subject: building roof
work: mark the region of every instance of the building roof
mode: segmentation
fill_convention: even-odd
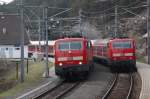
[[[14,45],[19,46],[21,43],[21,23],[20,19],[18,15],[0,15],[0,45]],[[29,39],[27,34],[25,31],[24,36],[24,43],[25,45],[29,43]]]

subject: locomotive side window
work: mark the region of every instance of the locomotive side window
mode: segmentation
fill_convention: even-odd
[[[75,42],[67,42],[61,43],[58,45],[58,49],[61,50],[80,50],[82,47],[82,43],[78,41],[73,41]]]
[[[131,48],[132,46],[131,47],[131,42],[129,41],[124,42],[126,41],[122,42],[113,42],[112,44],[113,48]]]

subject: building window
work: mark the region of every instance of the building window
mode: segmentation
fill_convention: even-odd
[[[7,34],[5,33],[7,32],[5,27],[4,26],[2,30],[3,34]]]
[[[1,16],[1,19],[5,19],[5,17],[3,16]]]
[[[15,50],[20,50],[20,48],[15,48]]]

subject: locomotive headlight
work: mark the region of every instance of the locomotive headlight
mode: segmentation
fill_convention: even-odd
[[[79,62],[80,65],[82,65],[82,62]]]
[[[121,54],[119,53],[114,53],[113,55],[114,57],[121,56]]]
[[[128,56],[133,56],[133,53],[126,53],[123,55]]]
[[[62,63],[59,63],[59,66],[62,66]]]

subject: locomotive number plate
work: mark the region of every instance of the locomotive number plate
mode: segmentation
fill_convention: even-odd
[[[73,57],[68,57],[67,60],[73,60]]]

